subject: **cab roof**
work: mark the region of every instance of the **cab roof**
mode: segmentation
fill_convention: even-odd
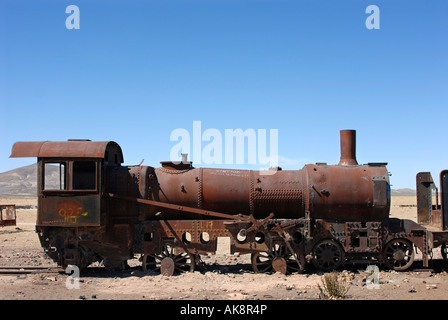
[[[79,140],[70,140],[66,141],[44,141],[22,142],[16,142],[12,148],[10,158],[23,157],[54,158],[107,158],[113,154],[117,155],[118,163],[123,163],[124,161],[121,148],[115,141],[101,141]]]

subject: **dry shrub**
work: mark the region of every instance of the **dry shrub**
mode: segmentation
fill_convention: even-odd
[[[320,297],[323,299],[344,299],[350,287],[345,277],[341,276],[338,272],[334,271],[324,275],[322,281],[322,287],[319,283],[318,286],[320,293]]]

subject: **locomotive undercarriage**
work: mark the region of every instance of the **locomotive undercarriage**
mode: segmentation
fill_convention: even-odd
[[[310,262],[318,270],[329,271],[350,264],[383,264],[392,269],[399,270],[406,270],[412,265],[417,247],[422,253],[424,267],[428,265],[429,250],[426,237],[427,233],[423,227],[409,220],[390,219],[386,222],[331,222],[319,219],[270,219],[255,228],[253,223],[245,221],[229,220],[152,220],[137,224],[123,224],[106,227],[65,228],[59,227],[36,227],[42,245],[48,255],[61,266],[76,265],[82,270],[95,261],[102,261],[107,269],[126,269],[128,259],[132,259],[135,254],[140,254],[143,270],[153,273],[172,275],[179,272],[192,271],[201,263],[200,255],[216,253],[218,237],[227,237],[231,239],[230,253],[251,254],[251,262],[254,272],[259,273],[279,272],[285,274],[305,272]],[[112,233],[120,236],[111,237]]]
[[[65,268],[69,265],[76,265],[82,270],[94,262],[102,262],[107,269],[123,269],[127,266],[126,261],[133,257],[131,250],[127,247],[125,242],[112,242],[105,237],[107,233],[104,227],[89,227],[75,228],[53,227],[40,227],[36,226],[36,231],[38,234],[41,245],[48,256],[60,266]]]

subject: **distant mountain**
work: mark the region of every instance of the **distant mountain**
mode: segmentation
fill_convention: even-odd
[[[391,189],[391,195],[394,196],[407,196],[409,195],[416,196],[416,190],[408,188],[404,188],[402,189]]]
[[[0,173],[0,196],[3,197],[32,196],[37,196],[37,164],[33,164],[9,171]],[[46,183],[50,186],[57,187],[59,183],[59,168],[56,166],[46,166],[47,176]]]
[[[32,165],[26,166],[2,173],[0,173],[0,196],[36,196],[37,188],[37,163]]]

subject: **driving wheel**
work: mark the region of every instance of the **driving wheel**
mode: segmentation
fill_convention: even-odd
[[[288,250],[284,244],[275,244],[269,252],[257,252],[252,254],[251,257],[252,267],[255,273],[264,273],[279,272],[283,274],[289,274],[295,272],[302,272],[305,264],[305,260],[303,256],[299,254],[297,257],[302,267],[299,267],[295,258]]]
[[[171,244],[165,244],[161,254],[156,255],[154,254],[147,254],[143,255],[142,260],[142,267],[144,271],[154,272],[155,273],[160,272],[161,274],[170,276],[176,273],[188,272],[193,272],[195,268],[196,264],[196,255],[185,252],[175,253],[175,247]]]

